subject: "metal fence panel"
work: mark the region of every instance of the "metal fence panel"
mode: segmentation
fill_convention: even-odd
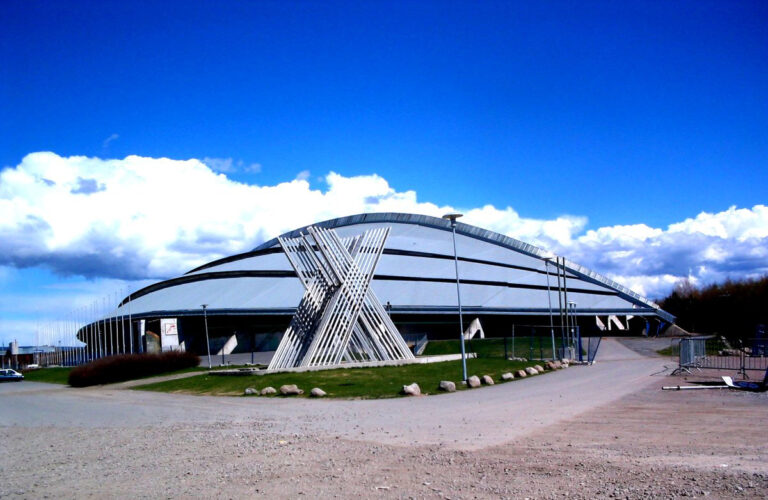
[[[710,337],[697,337],[681,339],[679,346],[679,366],[676,372],[690,372],[695,369],[711,369],[725,371],[736,371],[747,377],[747,371],[763,371],[768,370],[768,354],[763,348],[763,339],[748,339],[744,341],[738,341],[733,346],[725,338],[709,336]]]
[[[524,358],[534,360],[548,360],[565,357],[581,359],[580,352],[582,357],[589,354],[581,346],[581,339],[578,334],[578,328],[573,332],[569,333],[565,328],[554,327],[554,336],[553,329],[548,325],[524,326],[516,325],[511,336],[465,340],[465,346],[467,353],[473,353],[479,358]],[[430,342],[423,354],[443,354],[460,352],[459,340],[440,340]],[[593,357],[600,342],[596,341],[593,347]]]
[[[594,362],[597,354],[602,337],[588,337],[587,361],[590,363]]]

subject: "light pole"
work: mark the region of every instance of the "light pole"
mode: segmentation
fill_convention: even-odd
[[[207,353],[209,369],[211,369],[212,365],[210,351],[210,345],[208,333],[207,314],[207,308],[208,304],[202,304],[201,306],[203,310],[204,314],[204,320],[206,339]]]
[[[570,331],[570,339],[569,341],[572,346],[574,346],[574,349],[579,349],[579,353],[581,353],[581,346],[578,345],[576,341],[576,302],[570,301],[568,303],[568,312],[570,312],[571,319],[568,323],[568,328]]]
[[[553,361],[557,359],[556,352],[555,340],[553,322],[553,318],[551,298],[551,294],[549,276],[549,261],[554,257],[550,255],[544,258],[547,284],[548,299],[549,313],[550,325],[552,348],[552,355]]]
[[[578,353],[577,357],[579,361],[583,361],[582,357],[581,348],[581,341],[580,330],[577,323],[576,306],[577,306],[576,302],[570,301],[569,305],[571,309],[571,328],[572,342],[575,346]]]
[[[463,381],[467,381],[466,355],[464,341],[463,318],[462,311],[460,289],[460,282],[458,268],[458,260],[456,246],[456,219],[462,216],[464,214],[456,213],[444,214],[442,218],[450,220],[452,231],[456,282],[460,329],[460,342],[461,348]]]

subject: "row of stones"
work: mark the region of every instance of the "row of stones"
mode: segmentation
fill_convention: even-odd
[[[504,373],[501,378],[505,381],[514,380],[516,377],[523,378],[529,375],[536,375],[545,371],[545,368],[540,365],[536,365],[516,371],[516,375],[511,372]],[[494,385],[494,379],[488,375],[484,375],[481,377],[474,375],[469,377],[466,383],[468,387],[473,388],[479,387],[482,385]],[[243,391],[246,396],[267,396],[277,394],[278,390],[270,386],[259,390],[250,386]],[[280,386],[279,393],[285,396],[301,395],[305,392],[294,384],[289,384]],[[421,395],[421,390],[418,384],[415,382],[409,385],[403,385],[402,394],[410,396],[416,396]],[[569,361],[565,359],[561,361],[549,361],[545,363],[546,369],[551,370],[566,368],[569,366]],[[441,381],[438,388],[443,391],[450,392],[455,392],[456,386],[454,382],[450,381]],[[310,397],[324,397],[328,394],[321,389],[315,386],[310,392]]]
[[[278,390],[270,386],[260,390],[252,387],[246,388],[244,392],[245,396],[252,395],[256,395],[267,396],[277,394]],[[298,395],[305,394],[303,390],[298,388],[295,384],[290,384],[286,385],[282,385],[279,390],[280,394],[287,396]],[[322,397],[326,396],[326,392],[321,389],[316,387],[310,391],[310,397]]]
[[[509,372],[504,373],[501,377],[503,381],[509,381],[518,378],[523,378],[532,375],[536,375],[544,372],[545,368],[540,365],[533,365],[535,366],[519,370],[515,373]],[[482,385],[494,385],[495,383],[492,377],[488,375],[484,375],[481,377],[474,375],[467,378],[466,385],[470,388],[476,388]],[[418,396],[422,394],[419,384],[415,383],[403,386],[401,393],[407,396]],[[555,370],[569,367],[569,360],[565,359],[561,361],[549,361],[544,364],[547,370]],[[438,389],[447,392],[456,392],[456,385],[453,381],[440,381]]]

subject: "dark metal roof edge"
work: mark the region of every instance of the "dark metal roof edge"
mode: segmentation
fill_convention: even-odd
[[[205,311],[208,316],[254,316],[293,315],[297,308],[268,308],[262,309],[210,308]],[[465,314],[540,315],[549,315],[549,308],[515,308],[468,306],[463,306],[462,310]],[[615,309],[592,308],[588,309],[576,309],[575,316],[609,315],[660,316],[659,310],[650,308],[640,309]],[[391,306],[390,314],[416,314],[423,315],[436,314],[441,315],[458,314],[458,308],[454,306],[436,306],[432,307],[416,306]],[[199,316],[203,316],[202,309],[178,309],[176,310],[154,310],[132,315],[133,320]],[[105,319],[115,319],[121,317],[121,315],[108,315]],[[123,320],[128,319],[128,315],[122,315]],[[95,324],[101,320],[90,323]]]

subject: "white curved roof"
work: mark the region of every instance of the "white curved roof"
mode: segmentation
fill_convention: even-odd
[[[129,308],[134,316],[160,316],[199,315],[202,302],[208,304],[209,314],[292,314],[301,299],[303,288],[274,238],[257,247],[253,251],[212,262],[193,270],[178,278],[158,283],[132,294]],[[336,229],[340,236],[350,236],[374,227],[389,226],[390,234],[371,286],[383,304],[390,303],[394,313],[456,313],[457,308],[451,225],[449,221],[429,216],[392,213],[377,213],[351,216],[321,222],[314,225]],[[456,238],[463,310],[469,313],[510,314],[549,314],[547,279],[553,309],[558,306],[557,281],[553,265],[546,274],[544,257],[549,253],[530,244],[470,225],[457,222]],[[613,281],[574,263],[566,261],[568,302],[576,302],[577,314],[627,314],[655,316],[671,321],[673,317],[645,298]],[[307,230],[301,227],[282,236],[293,237]],[[114,315],[124,314],[128,304],[124,301]]]

